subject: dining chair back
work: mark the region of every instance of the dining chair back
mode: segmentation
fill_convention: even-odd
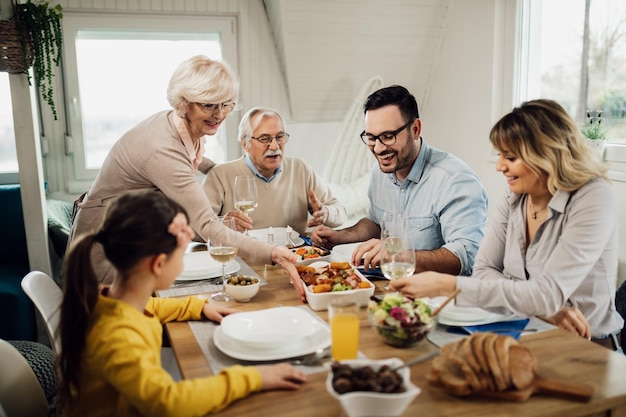
[[[6,417],[43,417],[48,415],[50,409],[43,390],[35,374],[25,358],[20,353],[16,348],[6,341],[0,339],[0,380],[0,407]]]
[[[60,351],[61,343],[57,333],[60,317],[60,307],[62,300],[62,291],[53,279],[45,273],[38,271],[32,271],[23,278],[21,284],[22,289],[32,301],[44,320],[48,336],[52,347],[57,355]]]

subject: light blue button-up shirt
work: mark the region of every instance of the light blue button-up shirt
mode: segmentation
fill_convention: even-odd
[[[461,275],[470,275],[478,248],[484,234],[484,228],[487,218],[487,194],[476,174],[460,159],[450,154],[429,146],[422,138],[420,152],[408,176],[401,183],[394,174],[383,173],[376,164],[372,170],[368,193],[370,204],[369,219],[379,225],[384,212],[404,211],[407,215],[414,250],[435,250],[443,247],[450,251],[461,261]]]

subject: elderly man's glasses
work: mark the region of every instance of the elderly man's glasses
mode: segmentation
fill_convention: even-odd
[[[265,145],[270,145],[273,140],[275,139],[278,144],[281,145],[286,144],[289,139],[289,134],[287,133],[282,132],[275,135],[277,136],[272,136],[268,134],[264,134],[257,137],[255,137],[251,136],[251,138],[256,140],[262,144]]]
[[[204,112],[208,114],[212,114],[217,112],[219,108],[225,113],[229,113],[235,108],[236,104],[235,102],[228,102],[224,103],[218,104],[200,103],[197,103]]]
[[[379,140],[382,144],[386,146],[390,146],[394,145],[396,141],[396,137],[399,133],[413,124],[413,121],[411,121],[394,131],[384,132],[378,135],[372,135],[363,131],[360,135],[363,142],[370,147],[374,147],[377,140]]]

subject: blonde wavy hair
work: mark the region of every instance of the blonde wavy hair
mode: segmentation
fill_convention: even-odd
[[[562,106],[552,100],[544,98],[525,102],[500,119],[492,128],[489,137],[493,146],[500,151],[507,150],[520,159],[540,178],[547,178],[547,188],[552,195],[558,190],[571,192],[577,190],[590,180],[599,177],[609,181],[606,168],[592,153],[585,143],[578,127]]]
[[[167,99],[180,117],[184,116],[187,110],[187,105],[191,102],[215,104],[229,102],[237,102],[239,95],[239,81],[237,75],[225,61],[213,60],[203,55],[196,55],[181,63],[176,69],[171,77],[167,90]]]

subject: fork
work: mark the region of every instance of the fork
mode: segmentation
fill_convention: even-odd
[[[218,286],[221,282],[221,277],[216,277],[218,278],[210,278],[198,280],[186,281],[176,282],[175,281],[171,288],[177,288],[191,286],[199,285],[207,283],[212,283]]]
[[[293,365],[314,366],[321,365],[324,359],[330,357],[330,347],[325,348],[321,348],[312,353],[299,358],[298,359],[290,360],[289,363]]]

